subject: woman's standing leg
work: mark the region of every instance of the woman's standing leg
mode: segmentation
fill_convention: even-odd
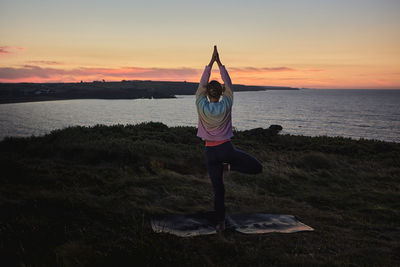
[[[225,190],[223,180],[223,163],[217,159],[217,147],[206,147],[206,151],[207,165],[208,171],[212,184],[214,192],[214,208],[216,212],[216,221],[219,222],[225,220],[225,206],[224,202]]]

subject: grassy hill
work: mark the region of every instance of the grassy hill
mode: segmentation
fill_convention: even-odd
[[[365,266],[400,266],[400,144],[379,141],[325,136],[315,137],[280,135],[272,128],[235,132],[234,145],[255,155],[264,165],[263,173],[253,176],[230,172],[225,179],[227,212],[256,212],[293,214],[303,222],[313,227],[316,231],[287,234],[244,235],[236,232],[190,238],[179,238],[171,235],[152,233],[149,220],[152,215],[163,213],[189,213],[212,210],[212,188],[206,170],[203,143],[196,136],[196,129],[192,127],[169,127],[160,123],[144,123],[136,125],[74,127],[58,130],[41,137],[19,138],[7,138],[0,143],[0,253],[2,264],[25,266],[139,266],[143,265],[162,266],[288,266],[338,265]]]

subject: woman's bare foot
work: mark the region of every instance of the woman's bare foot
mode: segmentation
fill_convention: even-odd
[[[230,170],[230,165],[231,164],[227,163],[222,164],[224,165],[224,170],[223,168],[224,172],[229,172]]]
[[[217,232],[221,232],[225,230],[225,220],[218,222],[216,226],[216,230]]]

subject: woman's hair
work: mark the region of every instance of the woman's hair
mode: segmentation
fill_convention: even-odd
[[[212,80],[212,81],[208,83],[207,88],[206,90],[209,96],[216,99],[220,99],[218,98],[222,95],[223,89],[222,85],[217,81],[216,80]]]

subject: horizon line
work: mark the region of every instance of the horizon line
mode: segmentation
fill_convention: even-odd
[[[133,82],[166,82],[187,83],[191,83],[198,84],[199,82],[184,81],[174,80],[147,80],[149,79],[143,80],[135,79],[133,80],[107,80],[109,81],[104,80],[80,81],[51,82],[7,82],[0,81],[0,84],[64,84],[73,83],[77,84],[84,83],[110,83]],[[362,88],[359,87],[355,88],[348,88],[344,87],[336,88],[335,87],[329,88],[323,88],[301,87],[296,87],[280,85],[279,86],[275,85],[256,85],[237,83],[233,83],[233,85],[251,86],[260,87],[292,88],[302,90],[400,90],[400,88],[378,88],[374,87]]]

